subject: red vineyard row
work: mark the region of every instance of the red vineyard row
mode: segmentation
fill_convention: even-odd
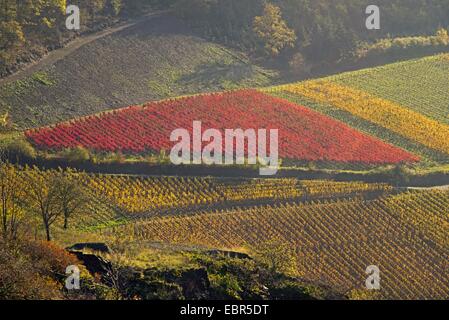
[[[351,128],[340,122],[304,107],[279,98],[273,97],[254,90],[242,90],[234,92],[217,93],[149,103],[144,106],[134,106],[97,115],[90,116],[53,126],[27,131],[26,136],[34,145],[44,149],[53,149],[72,148],[80,145],[92,150],[108,152],[119,151],[127,153],[142,153],[148,151],[170,150],[174,143],[170,141],[170,134],[174,129],[184,128],[192,132],[192,121],[201,121],[203,131],[209,128],[222,130],[229,129],[279,129],[279,155],[283,158],[311,161],[330,161],[374,164],[387,163],[412,162],[420,160],[416,156]]]

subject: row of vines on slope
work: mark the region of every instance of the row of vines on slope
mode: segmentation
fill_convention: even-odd
[[[344,163],[383,164],[409,162],[414,162],[419,159],[412,154],[364,134],[326,116],[283,99],[273,97],[254,90],[241,90],[232,92],[211,94],[150,103],[144,106],[136,106],[79,119],[49,127],[27,131],[26,136],[36,146],[43,149],[56,150],[81,146],[99,152],[119,151],[133,153],[158,152],[162,150],[170,150],[174,144],[170,141],[170,136],[174,129],[183,128],[192,131],[193,121],[201,121],[203,130],[211,128],[220,130],[231,129],[279,129],[279,154],[280,158],[310,161],[332,161]]]
[[[310,280],[328,283],[344,291],[363,287],[366,277],[365,270],[368,265],[380,266],[382,279],[381,295],[385,298],[412,299],[426,298],[447,299],[449,290],[448,241],[449,227],[447,223],[449,191],[425,191],[387,197],[372,201],[366,201],[359,199],[330,201],[305,204],[282,204],[213,212],[202,212],[192,216],[185,216],[154,218],[125,228],[121,231],[126,234],[133,234],[139,239],[166,243],[191,244],[222,248],[238,248],[245,247],[256,250],[267,242],[274,239],[288,244],[295,249],[298,264],[297,268],[300,275]]]

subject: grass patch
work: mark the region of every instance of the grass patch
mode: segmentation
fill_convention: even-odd
[[[52,80],[48,74],[49,73],[43,72],[38,72],[34,74],[33,73],[32,79],[40,84],[47,86],[52,86],[56,84],[56,82],[53,78]]]

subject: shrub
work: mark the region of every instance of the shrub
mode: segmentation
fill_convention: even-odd
[[[9,112],[7,112],[1,115],[0,116],[0,132],[10,132],[13,126]]]
[[[211,287],[216,290],[216,296],[217,294],[219,299],[234,299],[238,300],[241,299],[242,288],[241,288],[237,277],[233,275],[228,273],[223,275],[219,274],[213,274],[209,276],[211,283]]]
[[[64,156],[68,161],[73,162],[84,162],[90,160],[91,156],[89,151],[84,147],[80,146],[70,149],[66,150],[64,154]]]
[[[449,35],[447,30],[445,29],[441,28],[437,31],[436,36],[441,44],[446,46],[449,45]]]
[[[294,281],[284,281],[280,283],[276,286],[270,289],[270,297],[280,300],[308,300],[314,298],[311,296],[308,288],[304,286],[304,284]]]
[[[22,246],[22,251],[29,256],[31,260],[39,270],[41,274],[49,276],[57,276],[64,275],[67,267],[71,265],[80,265],[81,263],[76,257],[53,243],[45,241],[30,241],[24,243]]]
[[[379,40],[373,44],[363,43],[356,49],[356,55],[359,59],[368,57],[381,55],[387,53],[402,52],[405,50],[412,50],[435,47],[436,48],[449,46],[449,37],[447,29],[439,28],[434,36],[429,36],[402,37],[390,39],[388,38]]]
[[[17,46],[19,46],[25,42],[25,39],[21,25],[15,21],[10,21],[6,22],[0,22],[0,33],[3,35],[0,39],[0,48],[4,49],[8,49]]]
[[[16,139],[7,144],[3,148],[3,152],[5,152],[8,157],[12,159],[15,158],[26,158],[35,159],[36,157],[36,152],[33,146],[25,140],[21,139]]]
[[[40,261],[34,261],[25,253],[20,250],[20,247],[8,245],[0,242],[0,300],[33,299],[63,299],[58,282],[46,275],[39,272],[40,268],[35,266],[42,265]]]
[[[141,284],[136,286],[132,288],[135,292],[134,296],[140,297],[144,300],[184,300],[181,286],[175,283],[171,283],[160,279],[145,279],[139,283]]]
[[[112,161],[115,163],[123,164],[126,160],[126,159],[122,152],[121,151],[117,151],[119,152],[113,153]]]

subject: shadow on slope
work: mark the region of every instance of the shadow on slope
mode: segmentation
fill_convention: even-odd
[[[0,92],[0,113],[9,112],[13,120],[21,129],[50,124],[61,121],[106,110],[179,95],[210,91],[215,91],[243,86],[267,85],[275,78],[274,73],[255,66],[243,55],[197,37],[181,22],[166,12],[154,16],[143,22],[85,45],[63,59],[23,80],[19,80],[2,86]]]

